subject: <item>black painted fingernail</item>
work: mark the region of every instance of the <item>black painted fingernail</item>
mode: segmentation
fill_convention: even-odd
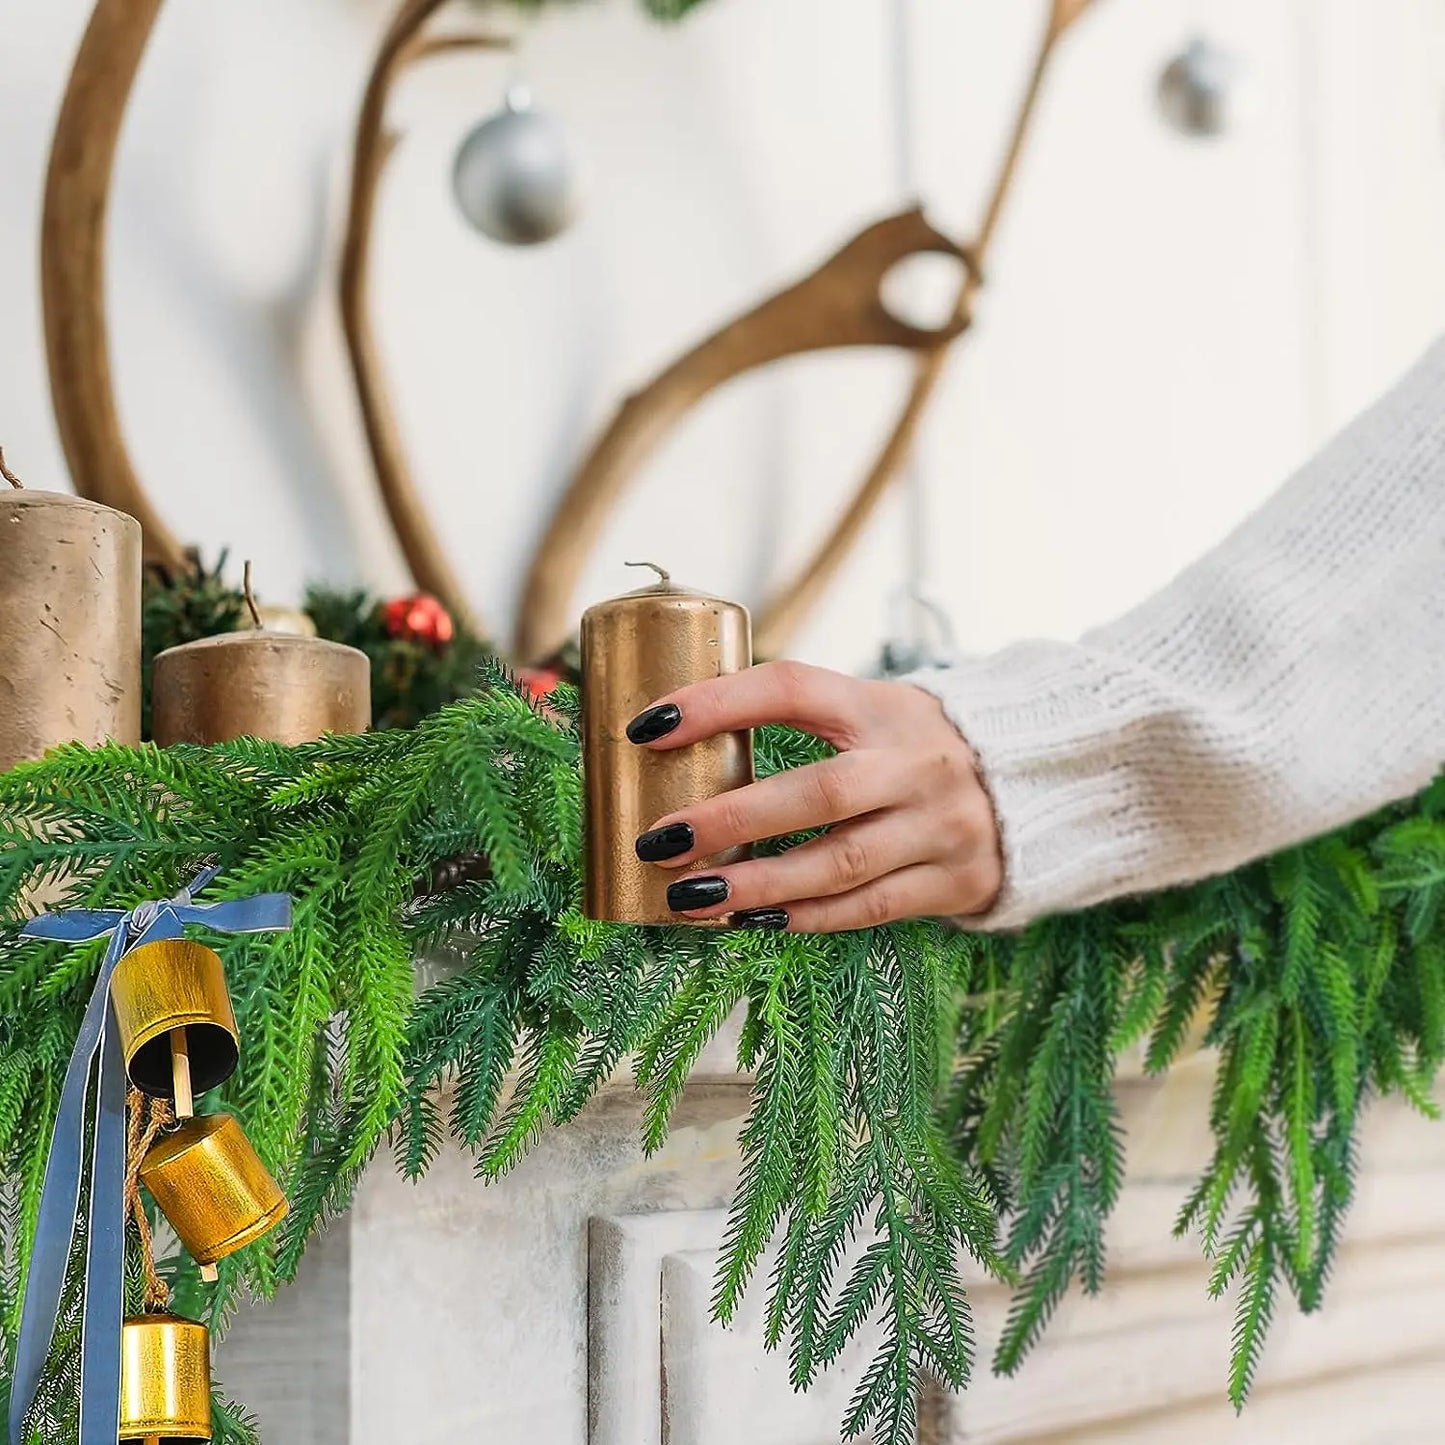
[[[678,822],[642,833],[635,839],[635,851],[640,861],[655,862],[674,858],[692,849],[695,842],[695,835],[692,826],[685,822]]]
[[[709,907],[725,902],[730,895],[730,886],[727,879],[718,876],[687,877],[670,885],[667,890],[667,902],[670,909],[680,912]]]
[[[627,725],[626,735],[633,744],[646,744],[659,740],[674,731],[681,722],[681,710],[677,705],[669,703],[650,707],[638,715]]]
[[[733,927],[745,929],[780,931],[786,930],[790,922],[790,915],[786,909],[779,907],[763,907],[747,910],[741,910],[730,915],[730,921]]]

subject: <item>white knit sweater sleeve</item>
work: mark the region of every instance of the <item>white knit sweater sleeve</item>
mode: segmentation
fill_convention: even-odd
[[[967,922],[982,928],[1016,927],[1038,916],[1206,877],[1342,824],[1423,787],[1445,762],[1445,346],[1443,340],[1387,395],[1339,436],[1218,547],[1135,611],[1070,643],[1032,641],[907,680],[937,695],[976,753],[999,819],[1005,862],[1005,889],[990,914]]]

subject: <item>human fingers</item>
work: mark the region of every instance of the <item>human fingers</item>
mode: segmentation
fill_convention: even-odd
[[[825,669],[790,661],[768,663],[684,687],[653,702],[627,725],[627,735],[633,743],[663,750],[687,745],[718,734],[777,722],[798,727],[839,746],[849,746],[866,726],[870,683]]]
[[[699,874],[684,874],[668,887],[669,907],[701,917],[761,908],[851,891],[866,882],[930,857],[930,842],[918,836],[907,810],[890,809],[852,822],[781,854],[708,869]]]
[[[634,841],[640,859],[676,868],[725,850],[761,840],[833,825],[913,798],[916,773],[907,755],[894,750],[858,750],[794,769],[718,795],[660,819]]]
[[[785,928],[798,933],[829,933],[876,927],[903,919],[946,915],[974,909],[960,909],[959,900],[971,896],[961,891],[957,871],[941,863],[916,864],[887,874],[842,894],[796,901],[776,910],[787,915],[785,923],[774,916],[759,923],[735,913],[732,922],[741,927]],[[987,899],[980,899],[975,907],[982,908]]]

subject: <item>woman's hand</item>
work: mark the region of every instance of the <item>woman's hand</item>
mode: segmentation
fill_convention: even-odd
[[[659,751],[685,746],[718,733],[773,723],[791,724],[826,740],[839,750],[837,757],[782,773],[659,819],[635,841],[640,859],[676,870],[734,846],[824,826],[828,833],[779,855],[681,875],[668,889],[668,904],[684,916],[731,915],[735,926],[817,932],[862,928],[913,916],[976,914],[989,908],[1003,883],[997,827],[970,750],[933,696],[905,683],[861,680],[794,662],[776,662],[691,686],[659,699],[628,725],[629,739]]]

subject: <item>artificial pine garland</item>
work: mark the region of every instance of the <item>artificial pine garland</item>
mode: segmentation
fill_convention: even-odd
[[[1215,882],[1042,922],[1018,937],[975,937],[922,921],[830,937],[592,923],[580,916],[580,785],[575,693],[563,686],[544,715],[494,666],[483,691],[402,730],[286,747],[246,740],[211,748],[63,748],[0,779],[0,1243],[0,1321],[9,1358],[57,1089],[100,953],[17,939],[16,927],[37,887],[57,906],[114,906],[171,892],[203,861],[220,863],[226,897],[282,889],[296,897],[296,926],[277,938],[220,938],[245,1049],[225,1099],[293,1200],[280,1235],[222,1262],[219,1285],[203,1286],[185,1257],[161,1262],[182,1311],[219,1326],[244,1286],[266,1295],[293,1275],[314,1228],[346,1206],[363,1165],[388,1138],[404,1173],[421,1175],[448,1134],[475,1154],[484,1180],[507,1173],[545,1126],[567,1123],[622,1061],[634,1056],[649,1146],[659,1145],[696,1057],[736,1005],[747,1006],[739,1062],[758,1074],[714,1302],[728,1319],[770,1239],[782,1235],[766,1316],[769,1343],[788,1343],[794,1381],[805,1387],[865,1322],[880,1321],[882,1343],[851,1404],[843,1431],[901,1445],[913,1438],[920,1377],[962,1387],[972,1363],[969,1311],[958,1270],[964,1251],[1018,1287],[995,1367],[1017,1369],[1071,1283],[1101,1284],[1106,1221],[1122,1185],[1122,1146],[1111,1086],[1120,1051],[1145,1038],[1151,1071],[1170,1066],[1202,1008],[1221,1062],[1210,1116],[1217,1147],[1178,1223],[1198,1230],[1214,1267],[1211,1293],[1239,1288],[1230,1397],[1242,1404],[1282,1285],[1307,1309],[1317,1307],[1353,1189],[1356,1122],[1369,1095],[1401,1093],[1425,1112],[1445,1046],[1445,779],[1413,801]],[[73,1417],[74,1281],[35,1438],[56,1445]],[[485,852],[492,877],[416,901],[413,882],[447,857]],[[419,950],[461,936],[471,941],[468,967],[415,997],[413,961]],[[825,746],[787,729],[758,733],[760,773],[816,760]],[[231,1445],[256,1438],[241,1412],[218,1403],[216,1438]],[[846,1245],[856,1231],[867,1246],[844,1268]]]

